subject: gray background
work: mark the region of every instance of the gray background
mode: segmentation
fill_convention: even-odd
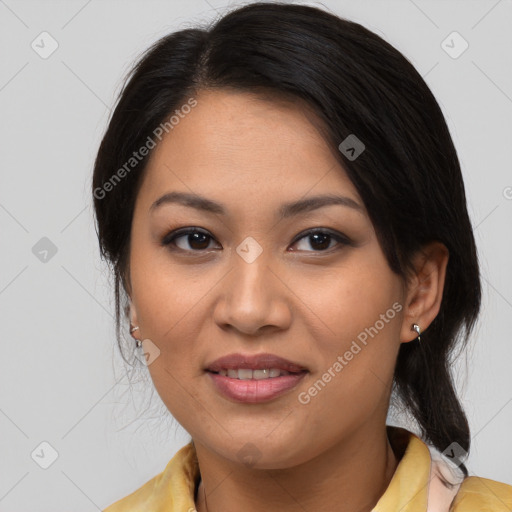
[[[159,472],[189,437],[169,416],[143,373],[137,374],[141,381],[131,386],[115,345],[111,281],[98,253],[89,192],[93,160],[114,98],[131,63],[150,43],[169,32],[212,19],[229,4],[224,0],[156,1],[30,1],[0,0],[0,78],[1,146],[0,229],[2,244],[0,271],[0,304],[2,347],[0,362],[0,511],[95,511],[130,493]],[[512,132],[512,1],[326,1],[322,4],[337,14],[360,23],[384,37],[408,57],[427,81],[445,114],[461,160],[467,191],[469,209],[479,250],[483,276],[483,312],[468,355],[457,364],[457,384],[472,427],[472,451],[467,465],[471,474],[512,483],[512,396],[510,319],[512,312],[511,230],[512,212],[511,136]],[[455,59],[442,48],[442,43],[454,30],[468,42],[469,48]],[[49,50],[51,41],[38,35],[45,30],[59,44],[56,51],[44,60],[31,46],[32,41]],[[49,469],[42,469],[30,455],[35,449],[41,463],[50,462],[51,449],[39,446],[46,440],[59,455]],[[33,248],[48,245],[47,236],[58,252],[47,254],[45,263]],[[461,40],[454,40],[452,52],[461,48]]]

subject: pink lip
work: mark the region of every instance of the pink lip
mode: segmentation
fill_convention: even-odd
[[[255,369],[276,368],[294,373],[298,373],[307,370],[305,367],[275,355],[267,353],[257,354],[245,354],[234,353],[220,358],[209,364],[206,368],[206,371],[217,372],[223,369]]]
[[[283,394],[297,385],[307,372],[306,371],[295,374],[283,376],[259,380],[241,380],[209,372],[207,372],[218,390],[226,397],[238,402],[249,403],[259,403],[271,400]]]
[[[233,354],[217,359],[207,367],[206,371],[212,380],[217,390],[226,397],[237,402],[248,403],[259,403],[271,400],[280,396],[296,386],[307,373],[307,369],[302,366],[277,356],[265,353],[253,355]],[[254,379],[242,380],[213,373],[225,369],[266,369],[278,368],[292,374],[271,378],[258,380]]]

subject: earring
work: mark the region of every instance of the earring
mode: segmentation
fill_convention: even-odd
[[[133,338],[135,339],[136,347],[139,348],[142,346],[142,341],[136,338],[132,335]],[[135,331],[139,329],[139,326],[135,326],[130,328],[130,334],[131,334]]]
[[[417,337],[418,342],[421,342],[420,336],[421,332],[419,325],[415,324],[414,323],[411,327],[411,330],[415,330],[418,335],[418,339]]]

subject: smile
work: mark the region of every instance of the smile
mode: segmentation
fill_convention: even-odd
[[[274,378],[291,374],[292,373],[278,368],[262,369],[249,369],[241,368],[239,369],[221,369],[218,373],[219,375],[241,380],[261,380],[265,379]]]
[[[281,396],[295,388],[299,383],[309,372],[304,370],[297,373],[293,373],[277,369],[260,369],[256,370],[246,369],[231,369],[229,370],[221,370],[217,373],[210,371],[206,372],[214,386],[215,391],[219,393],[222,397],[237,403],[254,404],[268,402]],[[275,375],[271,377],[271,371]]]

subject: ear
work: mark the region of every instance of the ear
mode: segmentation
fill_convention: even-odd
[[[135,306],[130,297],[128,308],[129,308],[130,328],[135,327],[139,325],[137,316],[137,312]],[[136,337],[137,331],[134,331],[134,332],[130,334],[134,337]]]
[[[422,247],[413,258],[414,271],[407,283],[404,313],[400,337],[400,342],[405,343],[416,339],[418,335],[412,328],[412,324],[418,324],[421,331],[425,331],[435,318],[440,310],[449,256],[449,252],[445,245],[438,241],[434,241]]]
[[[138,321],[136,309],[132,299],[132,293],[130,276],[130,272],[129,261],[126,266],[126,270],[121,274],[122,284],[126,293],[128,297],[128,304],[125,308],[125,313],[129,313],[128,314],[130,321],[130,330],[132,327],[139,326]],[[137,331],[134,331],[134,333],[130,333],[134,338]]]

